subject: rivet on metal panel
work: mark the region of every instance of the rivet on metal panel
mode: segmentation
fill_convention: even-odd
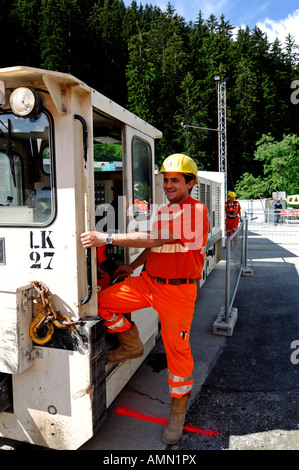
[[[40,349],[32,349],[32,347],[29,347],[24,350],[24,355],[25,359],[29,362],[33,360],[35,358],[42,358],[43,356],[42,350]]]

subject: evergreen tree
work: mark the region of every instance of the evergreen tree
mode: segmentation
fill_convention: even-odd
[[[200,168],[218,170],[218,141],[216,132],[195,129],[199,127],[218,128],[216,74],[222,79],[229,77],[227,84],[227,132],[229,177],[231,188],[244,172],[256,179],[264,173],[264,161],[254,158],[257,143],[262,136],[270,133],[276,143],[282,141],[284,135],[299,134],[298,107],[291,99],[291,83],[298,78],[298,47],[293,37],[288,34],[283,45],[277,40],[270,43],[265,33],[256,27],[251,30],[247,27],[240,29],[233,37],[233,27],[222,14],[219,19],[213,14],[205,21],[200,10],[194,22],[186,23],[169,3],[164,13],[159,7],[147,3],[143,5],[135,0],[126,8],[122,0],[0,0],[0,22],[2,38],[14,38],[9,47],[3,48],[0,66],[25,65],[52,69],[71,73],[123,106],[127,106],[135,113],[161,130],[164,136],[157,144],[157,163],[161,162],[167,154],[183,150],[197,160]]]
[[[90,55],[91,65],[91,82],[92,86],[115,101],[121,104],[125,104],[126,86],[126,80],[125,71],[128,58],[127,53],[127,44],[122,25],[125,14],[125,6],[122,0],[100,0],[94,4],[89,20],[89,29],[93,44]]]
[[[293,71],[294,70],[296,69],[296,64],[298,64],[299,52],[298,53],[299,47],[295,42],[295,41],[294,37],[290,34],[289,33],[285,39],[285,52],[286,50],[285,57],[285,61]]]
[[[41,0],[41,7],[39,17],[39,39],[41,54],[41,67],[52,70],[71,73],[72,71],[73,59],[75,52],[73,45],[75,36],[78,29],[80,17],[80,10],[76,0]]]
[[[181,92],[177,99],[178,101],[178,109],[174,116],[177,130],[177,134],[174,139],[174,143],[177,147],[181,151],[191,156],[197,163],[199,169],[209,169],[210,162],[205,153],[203,144],[208,136],[208,131],[198,128],[201,127],[206,127],[207,113],[201,100],[201,91],[199,81],[195,82],[191,72],[187,72],[181,83]]]
[[[177,108],[177,98],[181,92],[180,85],[187,69],[187,55],[183,37],[185,33],[185,23],[174,11],[169,4],[167,11],[160,14],[148,32],[143,33],[139,31],[138,35],[131,40],[130,47],[130,58],[127,71],[129,107],[134,113],[141,112],[143,118],[146,118],[160,129],[163,125],[164,139],[158,144],[161,154],[160,161],[166,154],[175,151],[174,142],[180,125],[174,118]]]
[[[9,53],[8,62],[12,65],[26,65],[34,67],[40,67],[39,30],[39,20],[40,0],[16,0],[12,3],[6,0],[2,1],[1,15],[6,14],[6,22],[4,16],[3,17],[4,29],[1,28],[2,37],[5,38],[5,33],[7,38],[14,38],[14,40],[10,41],[11,45],[8,49]],[[7,8],[7,4],[9,4],[9,9]]]
[[[140,29],[137,34],[133,37],[129,43],[129,52],[130,56],[127,71],[128,97],[128,108],[143,119],[154,124],[155,120],[153,101],[155,98],[155,67],[149,44],[149,33],[142,33]]]

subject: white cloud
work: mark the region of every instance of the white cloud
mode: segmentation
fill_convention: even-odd
[[[166,7],[169,1],[174,7],[177,14],[181,16],[187,21],[191,21],[196,22],[200,10],[202,14],[205,21],[212,14],[214,14],[217,18],[230,6],[235,3],[235,0],[194,0],[190,3],[190,0],[156,0],[148,3],[153,3],[158,6],[164,11],[166,10]]]
[[[299,8],[292,13],[287,16],[287,18],[276,21],[269,18],[267,18],[262,22],[257,22],[257,27],[267,34],[269,42],[273,42],[277,37],[283,46],[285,45],[285,39],[289,33],[294,37],[296,44],[299,44]]]
[[[182,4],[180,5],[187,4],[185,8],[186,13],[191,10],[192,14],[196,11],[196,18],[193,18],[193,22],[197,19],[200,9],[204,19],[206,19],[212,14],[216,16],[217,18],[226,10],[228,5],[233,2],[230,0],[220,0],[216,1],[206,0],[193,0],[192,4],[192,8],[190,9],[190,2],[177,2],[177,5]],[[196,9],[197,7],[197,12]]]

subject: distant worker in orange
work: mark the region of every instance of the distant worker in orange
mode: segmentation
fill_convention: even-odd
[[[183,154],[174,154],[166,158],[160,171],[164,176],[163,189],[170,203],[158,210],[151,232],[116,233],[107,237],[107,233],[91,232],[83,233],[81,237],[83,246],[87,248],[102,246],[109,243],[113,245],[145,248],[141,255],[128,266],[120,267],[115,274],[120,277],[125,278],[123,282],[115,284],[101,292],[99,296],[99,316],[103,317],[108,331],[117,333],[120,344],[119,348],[107,354],[107,363],[117,363],[143,355],[143,347],[136,324],[129,321],[123,314],[151,306],[155,309],[160,319],[162,336],[167,356],[168,378],[169,391],[172,398],[170,416],[162,437],[163,441],[168,444],[174,444],[180,440],[182,434],[187,406],[193,384],[192,370],[194,364],[189,341],[191,326],[197,294],[197,280],[201,279],[204,262],[209,226],[208,210],[204,204],[189,196],[193,186],[198,181],[196,164],[191,158]],[[140,276],[130,276],[136,268],[147,263]]]
[[[238,228],[241,217],[241,208],[240,204],[236,199],[235,201],[236,195],[234,192],[228,192],[227,199],[225,205],[226,227],[226,231],[227,237],[229,237],[233,235],[233,234],[237,229]]]

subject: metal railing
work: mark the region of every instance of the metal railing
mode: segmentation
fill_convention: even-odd
[[[267,209],[252,211],[245,213],[245,217],[241,222],[237,230],[230,237],[226,237],[225,295],[225,301],[220,313],[213,326],[213,333],[222,335],[231,336],[238,315],[237,310],[233,305],[238,288],[241,276],[251,276],[254,272],[247,266],[248,254],[248,236],[251,241],[256,241],[258,246],[262,246],[274,243],[278,245],[280,244],[299,245],[299,214],[289,211],[282,211],[278,213],[276,209]]]
[[[225,321],[228,322],[228,318],[230,314],[238,287],[243,268],[247,268],[248,233],[248,219],[244,218],[241,222],[237,230],[231,236],[226,238],[226,277],[225,300]]]
[[[276,243],[280,243],[298,245],[299,243],[299,211],[283,210],[277,213],[275,210],[267,208],[263,210],[257,210],[248,212],[246,215],[248,219],[248,226],[251,237],[262,237]]]
[[[248,241],[248,220],[246,216],[241,222],[237,230],[230,237],[226,237],[226,259],[225,282],[225,305],[222,307],[217,319],[213,325],[213,333],[222,335],[231,336],[237,317],[237,309],[233,308],[234,301],[238,288],[241,275],[252,275],[252,270],[248,268],[247,263]]]

